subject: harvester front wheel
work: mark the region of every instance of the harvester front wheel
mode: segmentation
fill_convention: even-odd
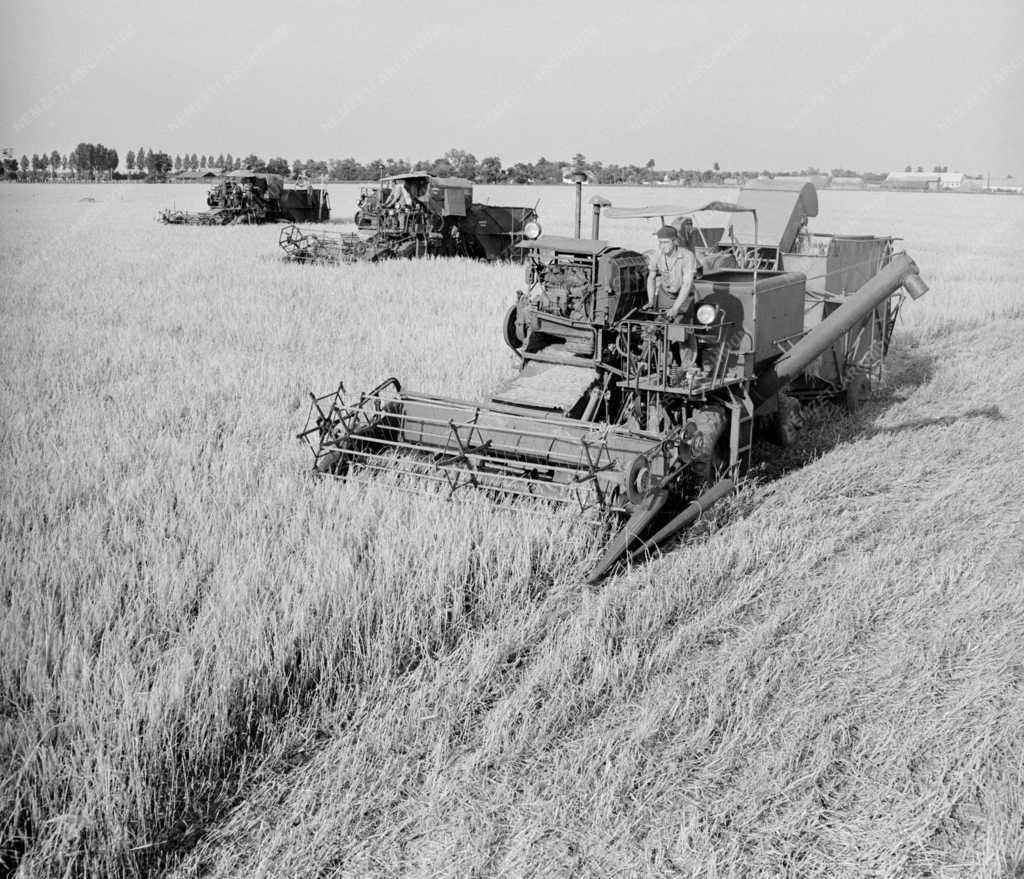
[[[776,443],[783,448],[787,448],[796,444],[799,438],[799,432],[803,425],[803,420],[801,414],[801,403],[797,399],[780,393],[778,400],[778,409],[774,416],[773,432]]]
[[[348,468],[348,462],[341,451],[334,450],[323,453],[317,459],[315,463],[315,470],[320,474],[344,475]]]
[[[523,346],[525,339],[519,334],[518,309],[517,305],[512,305],[506,313],[503,323],[503,338],[507,345],[514,351],[518,351]]]
[[[863,375],[858,375],[851,378],[847,384],[844,393],[844,406],[850,414],[857,414],[870,397],[871,387],[869,376]]]

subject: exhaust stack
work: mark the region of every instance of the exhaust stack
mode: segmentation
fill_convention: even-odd
[[[572,179],[574,183],[576,192],[576,199],[574,238],[581,239],[582,188],[582,184],[587,180],[587,176],[585,172],[579,170],[572,173]]]
[[[590,201],[593,207],[592,228],[592,240],[599,240],[600,220],[602,208],[611,206],[611,202],[600,196],[593,196]]]

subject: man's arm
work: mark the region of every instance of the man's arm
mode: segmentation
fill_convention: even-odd
[[[656,255],[651,261],[647,278],[647,290],[648,308],[653,309],[656,304],[657,278],[658,274],[658,260]]]
[[[684,250],[682,280],[678,296],[666,315],[669,320],[676,318],[681,311],[692,301],[692,286],[696,268],[695,258],[689,250]]]

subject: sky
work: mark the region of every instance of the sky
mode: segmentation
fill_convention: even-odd
[[[855,3],[744,0],[716,3],[574,0],[498,4],[475,0],[435,0],[421,4],[365,0],[303,0],[294,4],[225,0],[190,8],[188,4],[53,0],[40,6],[19,3],[6,8],[0,57],[0,145],[21,153],[71,151],[78,142],[100,142],[124,155],[141,147],[168,152],[296,158],[436,158],[452,147],[513,162],[571,158],[576,153],[607,163],[645,163],[653,157],[658,168],[788,169],[841,167],[877,171],[946,165],[952,170],[1024,178],[1024,1],[980,0],[948,6],[911,0],[859,0]]]

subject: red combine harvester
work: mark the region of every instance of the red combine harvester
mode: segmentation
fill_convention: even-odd
[[[526,287],[504,319],[504,337],[520,359],[519,372],[481,401],[471,402],[406,391],[395,377],[350,400],[342,388],[314,399],[301,437],[311,446],[317,471],[343,477],[355,469],[397,471],[441,482],[452,493],[469,486],[512,497],[539,498],[568,505],[581,513],[611,514],[624,521],[587,578],[595,583],[622,558],[640,559],[732,491],[749,467],[752,445],[765,431],[777,438],[792,408],[813,399],[836,399],[856,408],[878,373],[905,292],[916,299],[928,290],[907,253],[893,253],[893,237],[811,236],[805,222],[818,211],[813,185],[794,189],[744,189],[737,203],[715,202],[690,211],[674,206],[606,211],[609,217],[662,217],[679,226],[709,213],[730,218],[721,226],[693,224],[701,272],[694,285],[695,307],[688,323],[671,322],[646,306],[647,258],[598,238],[603,199],[594,199],[593,238],[545,236],[518,245],[527,254]]]

